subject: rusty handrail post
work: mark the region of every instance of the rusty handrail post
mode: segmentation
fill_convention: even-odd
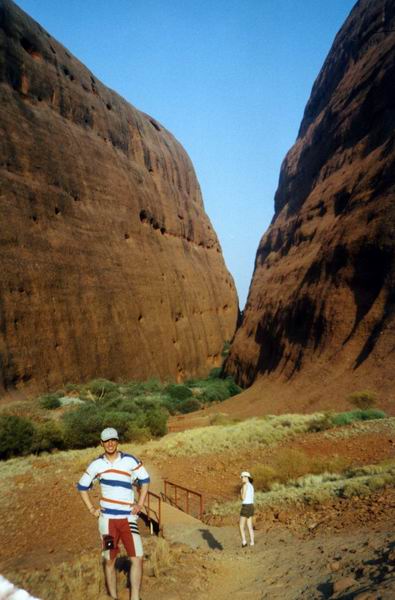
[[[187,489],[186,494],[186,512],[189,513],[189,492]]]

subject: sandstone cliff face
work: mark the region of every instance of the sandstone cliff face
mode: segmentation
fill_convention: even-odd
[[[313,399],[324,397],[334,402],[336,395],[367,387],[388,392],[394,399],[395,335],[394,327],[395,289],[394,247],[395,243],[395,159],[394,136],[395,112],[395,3],[384,0],[360,0],[341,29],[314,85],[295,144],[286,157],[281,169],[279,184],[275,199],[275,216],[257,251],[255,269],[242,325],[237,333],[227,365],[228,372],[236,375],[239,382],[248,386],[259,379],[262,390],[266,384],[274,404],[276,396],[284,391],[296,405],[312,394]],[[294,393],[296,388],[300,393],[299,400]]]
[[[191,162],[179,142],[154,119],[138,111],[100,82],[74,57],[10,0],[0,0],[0,199],[0,390],[28,386],[33,389],[52,388],[67,381],[80,381],[99,376],[111,378],[180,378],[205,373],[219,362],[224,341],[233,337],[238,309],[234,282],[225,267],[219,243],[203,207],[201,193]]]

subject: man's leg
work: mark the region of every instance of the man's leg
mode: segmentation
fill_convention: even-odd
[[[111,560],[105,560],[104,568],[107,586],[111,598],[116,599],[117,597],[116,573],[115,568],[115,559]]]
[[[142,575],[142,569],[143,557],[131,557],[131,569],[130,573],[131,589],[130,600],[140,600],[140,591]]]

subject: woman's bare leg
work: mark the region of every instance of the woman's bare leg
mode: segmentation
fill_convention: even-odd
[[[250,545],[254,545],[254,536],[253,521],[252,517],[249,517],[247,520],[247,525],[250,538]]]
[[[247,520],[246,517],[240,516],[239,527],[241,536],[242,544],[245,545],[246,545],[245,529],[245,525]]]

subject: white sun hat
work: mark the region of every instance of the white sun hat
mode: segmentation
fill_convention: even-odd
[[[113,428],[105,428],[101,433],[101,441],[104,442],[114,439],[119,440],[119,438],[117,430]]]
[[[250,479],[251,475],[248,471],[244,471],[243,472],[242,471],[240,475],[241,479],[243,477],[249,477]]]

